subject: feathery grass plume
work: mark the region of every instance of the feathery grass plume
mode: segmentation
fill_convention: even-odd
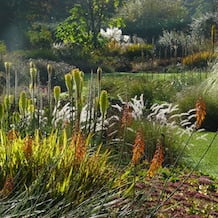
[[[145,145],[144,138],[143,134],[141,130],[137,130],[136,135],[136,136],[133,147],[133,153],[131,162],[135,165],[137,165],[144,154]]]
[[[162,143],[159,139],[156,145],[156,148],[155,153],[151,162],[150,167],[147,173],[147,177],[153,177],[158,169],[161,167],[164,160],[163,144]]]
[[[206,115],[206,105],[203,99],[201,98],[203,97],[199,97],[199,99],[197,101],[195,105],[196,111],[196,127],[197,129],[200,128],[200,127],[205,119]]]
[[[70,146],[74,149],[74,159],[76,163],[77,164],[81,164],[85,157],[86,153],[86,143],[84,137],[81,132],[80,130],[79,132],[75,132],[73,133]]]
[[[32,147],[33,143],[33,139],[29,136],[26,136],[24,140],[23,151],[26,158],[28,161],[32,156],[33,151]]]
[[[10,176],[7,176],[2,190],[0,192],[0,197],[3,198],[7,197],[13,190],[14,188],[14,178]]]
[[[58,102],[60,98],[61,88],[60,86],[55,86],[54,89],[54,97],[56,105],[57,105]]]
[[[133,120],[132,111],[133,109],[130,107],[128,103],[123,106],[121,121],[121,128],[124,128],[130,126]]]

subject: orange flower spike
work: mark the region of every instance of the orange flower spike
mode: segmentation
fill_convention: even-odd
[[[13,141],[18,138],[19,134],[16,130],[12,129],[13,130],[8,131],[7,136],[8,140]]]
[[[200,127],[205,119],[206,113],[206,105],[203,99],[200,97],[197,101],[195,105],[196,111],[196,128],[200,128]]]
[[[9,176],[8,175],[5,181],[3,189],[0,191],[0,196],[2,197],[6,197],[13,191],[14,185],[14,181],[13,177]]]
[[[139,161],[144,154],[145,145],[144,140],[144,139],[143,135],[141,131],[137,131],[135,141],[133,147],[133,151],[132,160],[131,162],[135,165],[137,165]]]
[[[32,147],[33,143],[33,139],[29,136],[28,135],[25,139],[23,147],[23,151],[26,158],[26,159],[30,159],[32,155],[33,152]]]
[[[85,158],[86,152],[85,140],[82,134],[82,133],[78,132],[80,133],[74,133],[72,137],[71,144],[71,145],[75,150],[75,159],[77,163],[81,163],[84,158]]]
[[[147,173],[148,178],[149,177],[153,177],[158,169],[161,167],[164,160],[164,156],[163,147],[162,143],[159,140],[158,143],[157,142],[155,153],[151,162],[150,168],[149,169]]]

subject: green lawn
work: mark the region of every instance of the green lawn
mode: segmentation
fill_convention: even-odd
[[[197,133],[193,135],[189,145],[188,148],[189,148],[190,160],[191,161],[193,166],[197,164],[204,154],[206,152],[205,156],[204,156],[199,165],[197,169],[201,172],[208,175],[218,178],[218,134],[216,133],[208,132],[206,133]],[[207,140],[199,140],[198,138],[202,136],[203,134],[207,134],[205,138]]]

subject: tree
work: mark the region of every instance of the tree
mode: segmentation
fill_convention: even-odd
[[[27,45],[27,41],[26,34],[29,30],[32,30],[32,26],[36,23],[51,24],[55,24],[57,22],[63,21],[69,14],[68,9],[71,8],[75,4],[76,0],[36,0],[38,1],[32,0],[2,0],[0,3],[0,40],[4,40],[10,50],[13,49],[22,48]]]
[[[183,5],[187,8],[190,18],[195,17],[193,18],[197,18],[199,17],[203,14],[208,13],[213,13],[218,11],[218,0],[187,0],[183,0]]]
[[[143,38],[146,38],[151,43],[154,37],[156,40],[161,33],[163,29],[168,30],[178,29],[182,29],[187,23],[187,10],[183,5],[181,0],[149,0],[130,0],[128,4],[127,4],[120,10],[119,15],[123,18],[126,25],[125,32],[132,35],[135,34]]]
[[[62,40],[66,42],[76,43],[83,44],[86,46],[90,45],[92,47],[98,47],[98,37],[101,29],[108,21],[113,16],[116,9],[120,6],[123,1],[119,0],[86,0],[84,1],[79,1],[70,11],[71,15],[63,22],[58,26],[57,31],[57,37]]]

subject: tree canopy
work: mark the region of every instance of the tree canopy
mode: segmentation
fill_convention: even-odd
[[[28,34],[26,33],[32,30],[36,23],[42,23],[43,27],[49,24],[55,27],[59,24],[58,31],[59,38],[66,41],[71,41],[79,43],[86,41],[86,45],[90,44],[90,39],[96,47],[98,43],[98,33],[102,27],[106,28],[113,22],[124,20],[125,28],[122,29],[125,34],[136,35],[146,39],[151,42],[153,38],[157,39],[163,30],[182,30],[187,27],[192,22],[192,18],[198,18],[207,13],[214,13],[218,11],[218,0],[160,0],[82,0],[20,0],[0,0],[0,39],[6,42],[8,46],[14,49],[23,47],[26,42]]]

